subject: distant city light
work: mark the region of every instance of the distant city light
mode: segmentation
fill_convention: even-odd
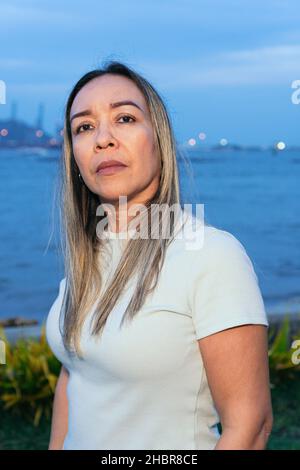
[[[55,138],[51,138],[49,141],[49,144],[52,145],[56,145],[57,144],[57,140]]]
[[[277,142],[276,147],[278,150],[284,150],[286,148],[286,144],[282,141],[278,141],[280,142]]]
[[[220,142],[219,142],[221,146],[226,146],[228,144],[228,140],[224,138],[220,139]]]
[[[204,132],[200,132],[199,135],[199,139],[201,140],[205,140],[206,138],[206,134]]]
[[[3,128],[0,132],[0,135],[4,137],[8,135],[8,130],[4,128],[4,130]]]
[[[192,138],[188,140],[188,144],[192,146],[194,146],[196,144],[196,140]]]
[[[61,131],[60,129],[60,135],[63,136],[64,134],[63,128]]]
[[[37,130],[36,133],[35,133],[38,138],[42,137],[44,133],[42,130]]]

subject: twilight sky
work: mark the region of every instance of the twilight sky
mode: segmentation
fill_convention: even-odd
[[[82,74],[110,59],[123,61],[149,79],[164,99],[173,123],[177,141],[182,143],[191,138],[198,140],[198,132],[206,132],[208,144],[215,144],[223,137],[232,143],[269,145],[280,139],[291,145],[300,145],[300,106],[292,103],[292,82],[300,79],[300,9],[298,0],[142,0],[113,0],[109,2],[100,0],[78,1],[38,0],[0,0],[0,79],[6,83],[6,105],[0,105],[0,119],[10,117],[12,102],[17,102],[17,117],[33,124],[36,120],[39,103],[43,102],[45,106],[44,128],[52,133],[55,127],[62,119],[65,101],[72,86]]]

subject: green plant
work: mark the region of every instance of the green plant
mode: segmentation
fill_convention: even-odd
[[[295,365],[292,361],[292,356],[294,351],[291,346],[292,344],[292,340],[297,338],[296,337],[292,338],[290,331],[290,322],[288,314],[284,319],[281,325],[276,334],[274,328],[270,329],[269,338],[270,345],[268,354],[269,356],[269,365],[271,371],[277,371],[291,369],[296,370],[300,370],[300,365]],[[300,338],[300,331],[297,336]]]
[[[29,339],[19,339],[13,347],[9,343],[6,339],[3,328],[0,332],[6,346],[6,364],[0,366],[0,399],[5,410],[10,409],[27,416],[31,419],[33,418],[34,425],[38,426],[42,415],[49,417],[51,413],[53,395],[60,370],[61,364],[55,357],[52,352],[47,343],[45,331],[45,326],[43,326],[39,340]]]

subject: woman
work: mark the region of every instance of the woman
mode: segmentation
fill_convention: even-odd
[[[64,249],[66,277],[61,280],[58,295],[48,314],[46,331],[49,344],[62,366],[55,393],[49,449],[264,449],[272,426],[272,415],[269,386],[267,343],[267,320],[263,302],[253,266],[242,244],[230,233],[204,223],[181,208],[175,142],[170,122],[163,101],[146,79],[122,63],[112,61],[103,69],[90,72],[83,76],[73,88],[66,105],[63,161],[63,215],[65,239]],[[188,248],[186,242],[192,233],[198,241]],[[181,209],[174,214],[167,210],[174,205]],[[151,236],[151,229],[158,229],[160,237]],[[221,436],[217,428],[220,422],[222,429]],[[141,206],[140,214],[132,210]],[[155,217],[150,219],[153,207]]]

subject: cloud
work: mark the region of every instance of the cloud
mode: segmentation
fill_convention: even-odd
[[[67,10],[63,11],[58,11],[54,8],[51,8],[50,3],[48,6],[44,4],[42,8],[34,3],[33,3],[31,7],[28,3],[24,4],[25,2],[21,4],[17,2],[13,3],[12,1],[9,3],[2,3],[0,7],[0,12],[1,18],[0,22],[1,28],[7,26],[8,24],[16,26],[20,24],[23,26],[24,24],[39,21],[47,24],[50,22],[61,22],[67,20],[70,16],[67,12]]]
[[[247,50],[233,51],[226,53],[226,56],[228,59],[240,61],[255,62],[259,61],[262,62],[266,60],[275,59],[285,59],[290,58],[299,60],[300,54],[300,44],[284,45],[264,47]]]
[[[0,58],[0,67],[4,69],[14,69],[19,68],[30,67],[34,65],[34,61],[26,59],[20,58]]]
[[[155,80],[168,89],[176,89],[188,87],[225,85],[226,86],[249,85],[276,85],[289,83],[300,77],[300,44],[293,45],[281,45],[240,50],[236,50],[203,56],[189,58],[170,62],[166,61],[162,62],[146,62],[143,68],[147,74],[153,76]]]
[[[152,61],[147,59],[135,60],[134,68],[146,76],[161,89],[172,90],[201,87],[218,86],[274,85],[289,84],[296,79],[300,79],[300,44],[293,45],[280,45],[249,49],[235,50],[198,56],[195,53],[195,58],[188,57],[185,59],[181,58],[177,60]],[[13,80],[7,84],[13,93],[33,93],[44,94],[67,93],[71,88],[73,82],[69,80],[58,82],[39,82],[17,83]],[[28,66],[34,67],[35,63],[24,59],[1,59],[0,66],[14,68]],[[50,66],[48,59],[46,64],[38,63],[41,68]]]
[[[55,83],[51,82],[37,83],[21,83],[17,84],[6,82],[9,89],[11,93],[18,94],[26,93],[47,94],[52,93],[56,94],[57,93],[67,93],[71,88],[71,84],[67,83]]]

